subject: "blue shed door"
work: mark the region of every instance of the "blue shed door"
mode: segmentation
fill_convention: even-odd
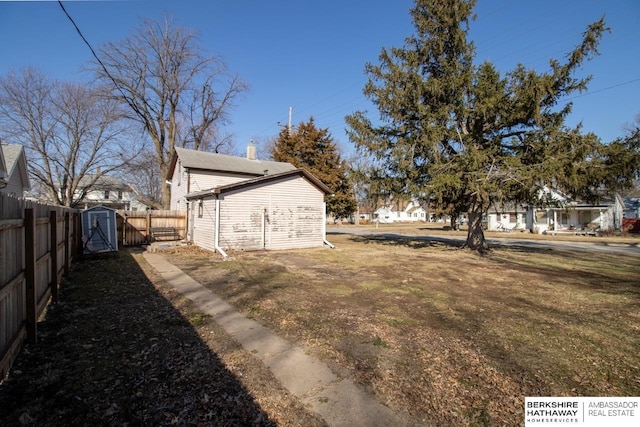
[[[86,227],[84,231],[85,245],[84,253],[92,253],[110,251],[117,251],[117,234],[115,216],[113,211],[101,210],[89,210],[85,215]]]

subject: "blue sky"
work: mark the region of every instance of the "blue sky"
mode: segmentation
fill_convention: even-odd
[[[237,152],[242,152],[250,138],[261,144],[278,134],[279,124],[286,124],[291,106],[294,125],[313,116],[318,127],[328,128],[347,156],[353,150],[345,135],[344,116],[356,110],[368,109],[372,118],[378,115],[361,93],[367,78],[363,72],[366,61],[375,63],[382,47],[402,46],[405,37],[413,33],[409,12],[412,0],[269,0],[121,0],[117,1],[65,1],[65,7],[93,46],[125,38],[143,19],[161,19],[164,13],[174,16],[181,25],[197,31],[203,48],[209,53],[223,57],[233,72],[240,75],[252,88],[231,112],[231,123],[225,131],[233,136]],[[546,70],[549,58],[561,58],[576,45],[587,25],[604,15],[613,32],[606,35],[600,47],[601,55],[585,65],[581,73],[594,75],[588,93],[573,98],[574,110],[568,124],[582,122],[585,130],[594,132],[607,142],[624,134],[624,126],[633,122],[640,110],[640,4],[637,0],[479,0],[476,7],[477,19],[471,25],[470,37],[476,44],[478,61],[490,60],[504,73],[519,63],[540,70]],[[80,69],[92,56],[55,1],[0,1],[0,74],[32,64],[59,79],[82,81],[89,79]]]

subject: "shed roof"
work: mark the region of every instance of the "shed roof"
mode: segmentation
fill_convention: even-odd
[[[169,180],[176,164],[178,157],[183,167],[188,168],[212,171],[235,173],[247,175],[260,176],[267,174],[276,174],[297,169],[292,164],[284,162],[280,162],[261,160],[252,160],[247,158],[200,151],[176,147],[176,151],[169,168]]]
[[[82,212],[97,211],[107,211],[116,212],[116,210],[103,205],[97,205],[83,210]]]
[[[197,199],[217,194],[220,194],[234,190],[242,189],[286,177],[298,175],[306,178],[315,186],[326,194],[331,194],[332,190],[328,187],[312,174],[304,169],[295,169],[275,174],[267,175],[234,183],[216,187],[201,191],[191,193],[186,195],[187,200]]]

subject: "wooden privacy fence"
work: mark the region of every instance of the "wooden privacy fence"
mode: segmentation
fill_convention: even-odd
[[[80,218],[76,210],[55,206],[48,206],[0,194],[0,377],[4,376],[21,347],[25,338],[30,342],[37,342],[37,321],[51,299],[54,303],[58,297],[58,285],[62,276],[68,274],[72,262],[82,249]]]
[[[4,377],[25,340],[36,343],[37,339],[37,321],[50,301],[56,302],[58,298],[58,287],[61,277],[69,273],[71,263],[82,253],[83,246],[80,216],[79,211],[58,206],[49,206],[8,196],[0,193],[0,378]],[[186,213],[178,211],[118,211],[118,236],[123,246],[139,245],[151,242],[154,230],[165,230],[160,238],[182,239],[186,235]]]
[[[161,210],[139,211],[126,211],[118,210],[117,215],[118,238],[120,246],[137,246],[150,243],[154,240],[179,240],[186,238],[186,231],[187,221],[186,212],[182,211]]]

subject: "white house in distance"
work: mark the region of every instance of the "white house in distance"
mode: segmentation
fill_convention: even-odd
[[[545,196],[551,202],[551,206],[542,207],[508,204],[498,207],[491,208],[487,216],[487,229],[493,231],[528,230],[535,233],[548,233],[552,234],[566,232],[589,234],[599,231],[609,231],[621,229],[624,209],[624,203],[621,197],[617,194],[596,204],[590,204],[572,200],[558,191],[547,190],[540,194]]]
[[[563,207],[541,208],[530,208],[527,217],[528,228],[534,232],[541,233],[550,233],[567,231],[582,232],[612,231],[621,229],[624,207],[624,203],[619,195],[615,194],[612,198],[604,200],[597,204],[589,204],[576,201],[569,201]]]
[[[26,157],[24,149],[21,145],[0,143],[0,192],[7,194],[14,197],[23,198],[26,192],[31,190],[27,165]]]
[[[506,203],[500,206],[495,206],[491,208],[487,214],[487,230],[492,231],[510,231],[515,230],[522,231],[528,229],[527,214],[527,207],[510,203]]]
[[[187,211],[187,239],[200,247],[226,255],[226,250],[290,249],[297,248],[320,247],[327,243],[325,235],[326,211],[324,197],[332,191],[305,169],[297,169],[289,163],[255,160],[255,147],[250,143],[246,158],[177,148],[169,168],[171,188],[171,209]]]
[[[96,175],[89,174],[82,177],[76,191],[74,199],[79,199],[78,207],[86,209],[96,206],[104,206],[116,210],[145,210],[147,206],[138,201],[130,186],[118,178],[106,175],[99,176],[96,180]]]
[[[416,201],[404,200],[397,200],[379,207],[374,213],[373,217],[373,221],[377,221],[381,223],[408,222],[426,222],[428,219],[426,210]]]

